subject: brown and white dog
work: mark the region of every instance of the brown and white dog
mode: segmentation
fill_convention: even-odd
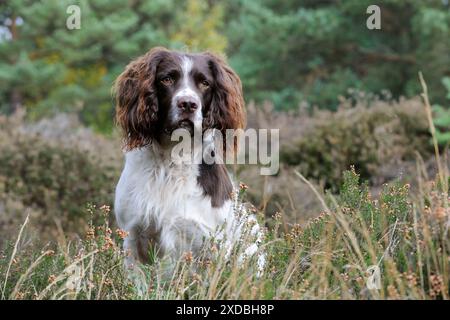
[[[246,122],[241,82],[236,73],[218,56],[210,53],[188,54],[157,47],[131,62],[117,79],[114,88],[116,100],[116,121],[123,130],[125,147],[125,165],[116,189],[115,200],[115,213],[119,227],[130,233],[124,244],[125,250],[129,251],[128,265],[133,265],[136,260],[147,263],[149,244],[155,245],[160,255],[168,255],[176,259],[185,251],[199,253],[205,240],[221,227],[234,236],[226,235],[231,240],[241,227],[234,214],[232,197],[233,185],[224,163],[207,164],[201,161],[197,164],[178,162],[170,155],[174,144],[169,137],[175,129],[184,128],[192,132],[198,131],[204,133],[206,129],[217,129],[225,135],[225,129],[242,129]],[[245,251],[251,256],[257,249],[257,242]],[[193,153],[202,153],[194,148]],[[254,233],[260,232],[256,226]]]

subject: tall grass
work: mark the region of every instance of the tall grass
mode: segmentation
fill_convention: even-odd
[[[450,238],[448,232],[450,221],[447,160],[441,158],[433,132],[432,115],[425,85],[423,95],[435,146],[438,171],[437,179],[429,179],[419,157],[417,164],[418,192],[412,193],[408,184],[397,182],[384,185],[379,197],[372,195],[366,182],[362,182],[353,168],[343,173],[343,182],[337,195],[319,191],[298,172],[298,179],[312,189],[322,207],[322,212],[305,224],[285,228],[281,214],[275,214],[273,227],[265,231],[265,238],[261,247],[267,258],[265,272],[258,276],[257,257],[239,260],[245,247],[254,240],[244,234],[241,243],[230,256],[223,247],[211,244],[207,254],[196,258],[187,251],[176,264],[173,272],[168,272],[166,260],[155,258],[150,265],[143,266],[130,276],[123,268],[124,254],[121,250],[123,238],[127,236],[123,231],[111,228],[109,221],[109,206],[89,206],[88,212],[98,224],[91,224],[87,232],[80,240],[67,243],[63,240],[39,249],[30,245],[22,238],[28,225],[24,223],[15,241],[10,243],[0,257],[0,292],[2,299],[386,299],[450,299]],[[238,200],[236,211],[244,210]],[[263,216],[257,213],[262,223]],[[242,197],[244,189],[239,192]]]
[[[244,299],[449,299],[449,276],[450,240],[448,236],[448,199],[439,184],[432,181],[424,182],[419,200],[411,203],[408,185],[393,184],[386,185],[379,198],[373,199],[366,184],[361,184],[358,175],[353,170],[344,173],[344,181],[339,196],[321,195],[325,211],[304,226],[296,225],[288,232],[281,232],[281,215],[275,215],[275,228],[267,230],[263,248],[267,256],[266,270],[260,278],[256,274],[256,259],[249,259],[242,263],[238,258],[241,248],[228,257],[223,249],[216,247],[214,259],[196,258],[187,253],[179,260],[172,275],[168,276],[164,266],[164,260],[157,260],[150,265],[142,267],[138,280],[128,277],[123,267],[123,254],[120,248],[124,233],[119,230],[112,231],[107,221],[108,208],[91,208],[91,213],[104,217],[104,223],[90,228],[84,238],[78,242],[37,251],[33,248],[20,248],[20,233],[15,245],[11,245],[2,257],[0,266],[2,297],[6,299]],[[369,277],[368,270],[373,270],[375,265],[380,269],[380,287],[371,290],[366,286]],[[242,247],[251,240],[244,239]]]

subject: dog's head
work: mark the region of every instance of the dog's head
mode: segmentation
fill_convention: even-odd
[[[155,140],[161,142],[163,136],[168,135],[177,128],[185,128],[191,130],[219,129],[225,138],[225,129],[239,129],[245,127],[245,114],[241,83],[236,73],[218,56],[211,53],[188,54],[172,51],[160,47],[154,48],[144,55],[131,62],[117,79],[114,86],[114,91],[116,99],[116,121],[124,131],[125,148],[129,150],[147,145]]]

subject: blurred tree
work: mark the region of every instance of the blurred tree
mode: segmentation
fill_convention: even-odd
[[[84,121],[103,131],[111,127],[113,110],[109,89],[114,79],[131,59],[158,45],[179,49],[226,51],[233,66],[242,78],[247,100],[272,100],[278,109],[296,108],[300,100],[325,108],[335,108],[339,95],[349,95],[348,87],[378,93],[386,89],[395,96],[417,94],[420,90],[417,79],[417,71],[422,70],[430,87],[431,99],[436,103],[443,103],[445,89],[440,82],[443,77],[450,76],[450,11],[448,1],[438,0],[384,0],[381,5],[382,30],[367,30],[366,25],[366,10],[372,0],[321,1],[309,0],[266,0],[256,1],[234,0],[187,0],[59,0],[36,1],[28,0],[0,0],[0,111],[11,112],[20,106],[25,106],[30,116],[38,116],[59,110],[75,110]],[[81,29],[70,30],[66,29],[67,7],[75,4],[81,8]]]
[[[195,51],[210,50],[216,52],[223,52],[227,45],[227,40],[224,36],[220,34],[218,30],[223,27],[223,4],[209,4],[203,0],[188,0],[185,9],[177,12],[176,19],[176,24],[170,39],[182,46],[187,46],[189,50]]]
[[[417,73],[421,69],[427,77],[435,102],[444,97],[445,89],[439,82],[442,77],[450,74],[450,9],[448,1],[436,0],[423,1],[419,0],[387,0],[380,2],[382,30],[367,30],[366,25],[366,9],[373,1],[367,0],[325,1],[301,0],[269,0],[257,1],[233,0],[228,3],[227,25],[228,47],[232,63],[242,76],[247,98],[259,100],[268,99],[274,101],[278,109],[296,108],[301,99],[324,108],[335,108],[339,95],[346,95],[348,87],[378,93],[386,89],[395,97],[406,94],[413,95],[419,92]]]
[[[181,49],[188,46],[196,50],[210,49],[216,51],[224,51],[227,40],[216,31],[222,26],[223,7],[219,4],[211,4],[197,0],[190,0],[186,3],[174,0],[136,0],[132,1],[112,0],[47,1],[14,0],[0,3],[0,110],[11,112],[20,106],[25,106],[30,116],[40,116],[56,111],[77,111],[84,121],[102,131],[110,130],[112,123],[113,107],[110,95],[110,88],[115,78],[129,61],[154,46],[164,46]],[[81,29],[70,30],[66,27],[67,9],[71,5],[78,5],[81,10]]]
[[[103,0],[82,1],[54,0],[47,1],[14,0],[0,3],[1,38],[0,43],[0,102],[3,110],[11,112],[20,105],[26,106],[31,117],[56,111],[78,111],[83,120],[101,130],[106,130],[111,127],[113,110],[110,94],[110,88],[114,79],[129,61],[156,45],[169,45],[167,34],[172,15],[173,2],[165,0],[139,1]],[[81,28],[73,30],[66,29],[67,6],[77,4],[81,9]]]
[[[444,107],[440,105],[436,104],[432,106],[434,114],[433,117],[433,121],[436,128],[436,133],[435,131],[437,142],[442,146],[447,147],[450,142],[450,107]],[[442,82],[447,91],[446,99],[450,100],[450,77],[446,77],[442,79]]]

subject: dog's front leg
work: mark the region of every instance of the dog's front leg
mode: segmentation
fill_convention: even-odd
[[[125,256],[125,267],[130,270],[133,270],[136,266],[138,262],[139,258],[138,253],[138,242],[139,238],[138,234],[135,229],[133,229],[129,231],[128,235],[125,239],[123,244]]]
[[[144,260],[143,254],[147,248],[143,248],[143,244],[148,242],[144,242],[138,228],[133,228],[135,229],[130,230],[128,236],[125,238],[124,243],[125,261],[124,261],[128,276],[129,280],[131,280],[135,287],[138,295],[143,298],[145,297],[148,291],[148,286],[145,275],[145,274],[138,264],[148,262]]]

